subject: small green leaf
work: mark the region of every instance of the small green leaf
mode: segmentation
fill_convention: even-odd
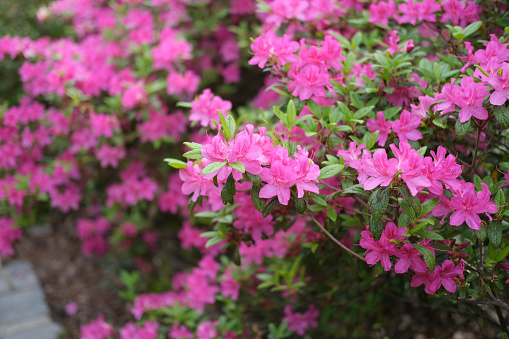
[[[206,248],[210,247],[214,245],[218,244],[223,241],[223,238],[219,237],[214,237],[210,239],[209,239],[205,245]]]
[[[218,110],[220,118],[221,128],[221,132],[223,135],[226,141],[230,141],[232,134],[230,133],[230,129],[226,120],[223,114],[220,110]]]
[[[423,228],[417,232],[411,234],[413,234],[425,239],[440,240],[444,240],[444,238],[439,234],[430,230],[427,228]]]
[[[266,204],[262,213],[262,214],[264,218],[271,214],[279,204],[278,198],[279,197],[275,196]]]
[[[432,199],[426,200],[425,202],[421,204],[421,210],[417,217],[420,218],[429,213],[439,204],[439,200],[438,198],[434,198]]]
[[[485,241],[487,234],[486,229],[482,226],[481,225],[480,230],[474,230],[474,233],[480,242],[483,243]]]
[[[499,262],[503,260],[509,253],[509,246],[507,246],[500,252],[499,252],[494,260],[497,262]]]
[[[320,195],[312,192],[310,196],[312,200],[318,204],[323,206],[327,206],[328,205],[324,198]]]
[[[375,144],[377,140],[379,133],[379,129],[372,134],[371,135],[367,144],[366,143],[366,148],[369,150],[371,150]]]
[[[470,128],[470,120],[464,123],[461,123],[459,119],[457,119],[455,125],[456,136],[458,140],[461,140],[466,134]]]
[[[338,164],[334,164],[336,165],[330,165],[323,167],[320,171],[320,175],[317,180],[321,180],[333,177],[343,170],[344,166],[345,165]]]
[[[375,220],[371,217],[369,226],[369,230],[373,236],[374,240],[378,241],[381,237],[384,227],[382,220]]]
[[[307,205],[304,199],[302,198],[296,198],[295,200],[295,204],[297,212],[300,214],[306,213],[305,212],[307,208]]]
[[[261,198],[260,199],[259,194],[261,187],[261,182],[262,181],[258,182],[252,180],[253,184],[251,190],[251,197],[253,204],[258,211],[262,212],[264,208],[266,199]],[[259,176],[255,176],[258,177],[259,179]]]
[[[229,130],[229,133],[232,138],[235,135],[236,125],[235,119],[230,115],[229,114],[226,118],[226,125]]]
[[[229,166],[234,169],[241,172],[241,173],[245,173],[245,166],[240,162],[235,162],[233,163],[228,163]]]
[[[287,109],[287,120],[288,126],[293,126],[295,122],[297,114],[295,104],[293,100],[291,100],[288,102]]]
[[[200,149],[201,151],[202,146],[201,144],[193,142],[184,142],[184,146],[185,145],[191,149],[191,150]]]
[[[218,234],[218,232],[214,231],[208,231],[210,232],[205,232],[200,234],[200,237],[203,238],[209,238],[216,237]]]
[[[501,223],[499,222],[491,222],[488,227],[487,232],[488,238],[491,244],[495,247],[499,247],[501,243],[502,237],[502,230]]]
[[[382,218],[388,206],[389,200],[389,187],[381,187],[373,193],[374,197],[372,197],[371,206],[371,211],[373,220],[378,221]]]
[[[171,158],[165,158],[164,161],[168,163],[168,165],[174,168],[180,169],[181,168],[186,168],[187,163],[180,160]]]
[[[506,204],[505,199],[504,193],[502,189],[500,189],[497,193],[495,198],[495,202],[497,206],[504,206]]]
[[[435,257],[431,251],[427,248],[423,246],[415,244],[412,244],[417,251],[422,255],[430,271],[433,272],[435,268]]]
[[[196,149],[189,151],[183,154],[183,156],[189,159],[193,159],[195,160],[203,158],[203,156],[200,149]]]
[[[192,103],[190,102],[177,102],[176,107],[190,108],[192,107]]]
[[[337,220],[337,213],[335,209],[328,209],[327,211],[327,215],[329,218],[330,219],[334,222]]]
[[[208,174],[212,173],[219,170],[226,165],[226,162],[214,162],[212,163],[211,163],[204,168],[202,172],[202,175],[205,176]]]
[[[503,105],[501,106],[494,106],[493,111],[496,119],[504,130],[509,128],[509,108],[508,108]]]
[[[371,196],[370,195],[369,191],[365,191],[362,184],[356,184],[344,189],[343,188],[342,194],[359,194],[367,196]]]

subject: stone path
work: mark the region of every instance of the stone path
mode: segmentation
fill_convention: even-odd
[[[50,317],[50,311],[44,300],[44,294],[36,276],[30,264],[24,261],[15,261],[8,264],[4,269],[12,280],[15,290],[10,290],[6,281],[0,276],[0,339],[57,339],[62,330],[61,326],[53,322]]]

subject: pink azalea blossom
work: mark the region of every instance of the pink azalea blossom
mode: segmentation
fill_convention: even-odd
[[[384,147],[391,129],[392,124],[390,121],[386,121],[384,113],[380,110],[377,114],[378,119],[369,118],[365,126],[372,131],[380,131],[377,137],[377,141],[380,146]]]

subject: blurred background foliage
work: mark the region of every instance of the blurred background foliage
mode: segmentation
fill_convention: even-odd
[[[36,39],[45,36],[56,38],[64,36],[65,28],[60,21],[49,20],[41,24],[37,21],[36,14],[40,8],[47,5],[52,0],[0,0],[0,38],[6,35],[13,36],[28,37],[32,39]],[[22,87],[18,72],[19,67],[21,67],[23,60],[19,57],[15,60],[5,59],[0,65],[0,106],[6,102],[10,105],[17,103],[22,95]]]

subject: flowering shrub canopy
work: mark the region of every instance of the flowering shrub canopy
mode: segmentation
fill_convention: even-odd
[[[39,20],[59,17],[71,21],[75,37],[55,40],[8,37],[0,38],[0,58],[19,58],[25,61],[19,71],[26,96],[15,106],[2,108],[0,134],[0,256],[13,255],[12,243],[21,239],[21,229],[41,220],[50,208],[79,214],[75,225],[86,257],[131,248],[138,269],[151,271],[150,254],[165,246],[158,238],[164,228],[155,224],[169,212],[183,222],[178,234],[182,249],[196,248],[201,255],[194,268],[174,274],[163,293],[124,294],[132,301],[132,314],[135,320],[116,330],[101,317],[82,328],[81,338],[235,338],[344,335],[339,328],[323,326],[335,319],[335,305],[344,301],[339,278],[367,263],[378,274],[400,275],[406,287],[463,302],[490,304],[505,308],[508,245],[509,199],[509,52],[505,2],[443,1],[269,0],[255,5],[254,1],[124,0],[59,0],[40,11]],[[242,84],[260,76],[259,69],[264,71],[258,94],[250,96]],[[122,276],[127,286],[135,286],[134,276]],[[167,155],[166,163],[178,170],[172,171],[160,160]],[[377,278],[363,277],[362,286]]]

